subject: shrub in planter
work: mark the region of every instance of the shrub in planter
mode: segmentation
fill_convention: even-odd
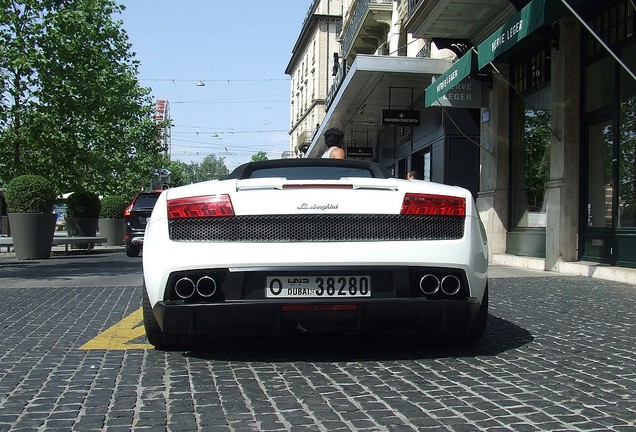
[[[101,203],[98,195],[89,191],[82,190],[72,193],[67,199],[67,232],[69,236],[82,236],[95,237],[98,229],[98,220],[101,208]],[[92,248],[93,243],[87,244],[78,244],[78,248]]]
[[[67,198],[67,216],[78,218],[97,218],[100,216],[101,202],[98,195],[88,191],[81,190],[73,193]]]
[[[9,212],[14,213],[51,213],[55,200],[55,192],[52,184],[44,177],[37,175],[23,175],[15,178],[6,185],[4,194]]]
[[[20,259],[45,259],[50,257],[55,229],[56,215],[52,212],[55,199],[55,191],[51,183],[44,177],[37,175],[23,175],[15,178],[8,183],[5,188],[5,199],[7,204],[9,220],[16,256]]]
[[[122,245],[125,232],[124,211],[128,203],[122,196],[113,195],[104,197],[101,202],[101,209],[99,223],[99,235],[107,238],[106,245],[111,246],[120,246]]]
[[[116,195],[112,195],[110,196],[105,196],[101,201],[101,205],[100,218],[109,219],[120,219],[124,217],[123,214],[126,207],[128,203],[123,197]]]

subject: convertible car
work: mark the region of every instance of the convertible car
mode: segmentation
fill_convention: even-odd
[[[157,349],[186,349],[203,335],[249,335],[306,332],[443,334],[462,344],[478,341],[485,328],[488,308],[487,249],[485,232],[470,192],[462,188],[428,182],[391,178],[382,166],[367,161],[324,159],[288,159],[247,163],[236,168],[226,180],[204,182],[162,191],[146,227],[143,260],[143,315],[147,338]]]

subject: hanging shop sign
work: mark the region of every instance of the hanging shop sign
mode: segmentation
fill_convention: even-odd
[[[458,84],[437,100],[435,106],[439,106],[459,108],[481,108],[481,97],[482,83],[478,80],[470,78],[466,78]]]
[[[372,147],[346,147],[346,157],[353,159],[372,159],[373,155]]]
[[[404,110],[382,109],[382,125],[409,126],[420,126],[420,111],[414,110]]]

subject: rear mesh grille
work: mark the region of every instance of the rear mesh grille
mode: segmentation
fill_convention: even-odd
[[[343,242],[411,240],[445,240],[462,238],[464,233],[464,218],[451,216],[369,215],[345,215],[341,214],[313,215],[267,215],[185,219],[169,221],[169,231],[170,239],[176,241],[261,242]]]

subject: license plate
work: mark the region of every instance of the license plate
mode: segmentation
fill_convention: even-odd
[[[274,276],[266,278],[266,298],[346,298],[371,297],[371,280],[370,276]]]

